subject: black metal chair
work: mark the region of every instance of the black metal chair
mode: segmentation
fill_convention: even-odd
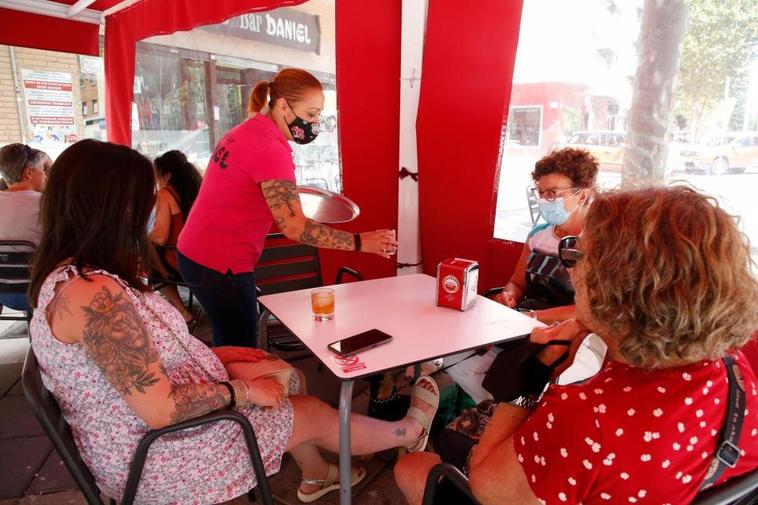
[[[532,225],[536,225],[541,216],[538,199],[532,191],[531,185],[526,186],[526,193],[531,222],[532,222]]]
[[[318,249],[312,246],[287,240],[281,232],[267,235],[266,245],[254,270],[254,274],[258,296],[318,287],[324,286],[318,254]],[[260,315],[259,326],[259,343],[265,348],[270,347],[282,351],[301,351],[305,347],[288,329],[272,318],[268,312],[259,310]],[[335,284],[341,284],[344,275],[348,274],[359,280],[364,280],[360,273],[347,267],[341,267],[336,275]],[[266,335],[267,342],[260,342],[260,335]],[[289,358],[290,362],[298,358]]]
[[[26,358],[22,373],[22,383],[26,397],[35,415],[53,444],[89,505],[104,505],[100,491],[91,473],[81,458],[68,426],[54,397],[44,386],[36,357],[30,347]],[[123,497],[119,503],[123,505],[130,505],[134,502],[146,458],[151,444],[162,435],[220,421],[231,421],[239,424],[244,434],[258,486],[249,494],[255,493],[264,505],[273,505],[273,500],[267,481],[265,471],[252,426],[247,418],[238,412],[226,409],[213,412],[203,416],[159,429],[149,431],[141,440],[135,452],[131,465]],[[110,498],[108,504],[116,505],[115,499]]]
[[[0,294],[26,295],[30,281],[30,272],[29,268],[31,257],[36,248],[35,244],[27,241],[0,241]],[[3,308],[0,304],[0,320],[30,321],[32,314],[31,310],[25,311],[24,316],[3,314]]]
[[[458,501],[467,499],[469,504],[475,505],[479,504],[470,489],[468,480],[464,474],[454,466],[448,463],[439,463],[433,467],[427,476],[423,498],[422,505],[434,505],[440,483],[445,480],[451,483],[462,495]],[[459,505],[466,505],[466,502],[460,502]]]
[[[692,505],[754,505],[758,504],[758,469],[746,474],[730,480],[720,486],[706,490],[699,494]]]
[[[709,489],[699,494],[694,501],[692,505],[758,505],[758,469],[733,479],[715,488]],[[443,480],[447,480],[473,504],[478,504],[470,489],[468,479],[454,466],[447,463],[439,463],[433,467],[428,476],[426,482],[422,505],[433,505],[439,485]]]

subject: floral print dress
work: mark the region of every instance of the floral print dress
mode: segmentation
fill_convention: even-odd
[[[53,336],[46,317],[46,308],[54,297],[56,285],[79,275],[73,266],[63,266],[53,271],[43,283],[38,306],[30,325],[32,347],[40,365],[43,382],[56,399],[71,430],[79,452],[105,495],[118,499],[122,496],[133,454],[140,440],[150,430],[145,422],[138,418],[109,382],[81,344],[62,343]],[[229,500],[245,493],[257,484],[244,437],[238,425],[224,421],[210,425],[163,436],[153,443],[146,461],[136,500],[139,504],[210,504]],[[186,324],[178,311],[156,293],[138,293],[116,276],[98,269],[87,273],[108,275],[121,284],[134,305],[158,352],[170,381],[175,384],[216,382],[229,379],[226,370],[212,351],[188,332]],[[288,400],[278,409],[238,408],[252,422],[267,474],[279,472],[282,457],[293,428],[293,408]],[[297,393],[297,374],[293,374],[289,392]]]

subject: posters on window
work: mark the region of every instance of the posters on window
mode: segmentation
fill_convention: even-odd
[[[27,120],[35,144],[60,144],[77,142],[77,133],[73,97],[73,86],[71,73],[41,70],[21,69],[23,82]]]

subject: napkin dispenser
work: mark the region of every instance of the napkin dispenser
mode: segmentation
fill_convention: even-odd
[[[437,267],[437,280],[436,295],[437,305],[464,311],[470,308],[475,304],[477,296],[479,271],[479,265],[477,261],[460,258],[449,258],[440,262]]]

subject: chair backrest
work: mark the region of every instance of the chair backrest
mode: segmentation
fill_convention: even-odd
[[[22,373],[22,381],[24,392],[33,412],[56,449],[76,483],[90,505],[101,505],[100,492],[94,478],[86,465],[81,458],[68,426],[55,399],[44,385],[37,360],[31,347],[27,354]]]
[[[537,198],[532,191],[532,186],[527,184],[526,192],[528,207],[530,214],[530,218],[532,222],[532,225],[536,225],[537,222],[541,216],[541,213],[539,207],[539,203]]]
[[[448,481],[452,488],[449,487],[442,492],[446,493],[444,502],[449,503],[453,500],[460,505],[479,505],[469,486],[468,479],[454,466],[448,463],[437,463],[430,471],[427,477],[422,501],[422,505],[434,505],[437,497],[438,488],[444,481]]]
[[[264,295],[317,287],[323,285],[318,253],[318,249],[312,246],[290,241],[280,233],[267,235],[266,244],[259,261],[254,270],[256,285]]]
[[[720,486],[706,490],[698,495],[692,505],[752,505],[758,503],[758,469],[754,469],[753,471],[730,480]]]
[[[14,294],[26,292],[29,286],[30,280],[30,263],[31,257],[36,248],[35,244],[27,241],[0,241],[0,293],[10,293]]]

